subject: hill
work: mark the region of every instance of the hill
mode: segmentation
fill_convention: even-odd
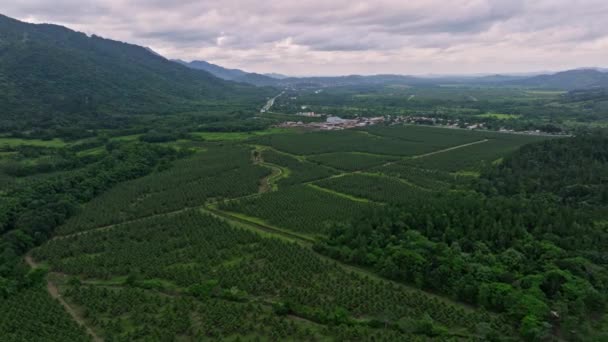
[[[608,72],[604,72],[594,69],[577,69],[560,72],[554,74],[540,75],[522,80],[513,81],[509,84],[516,84],[522,86],[565,90],[584,89],[602,87],[608,87]]]
[[[251,73],[238,69],[233,69],[225,68],[221,66],[204,61],[195,61],[187,62],[180,60],[173,60],[176,62],[196,70],[203,70],[221,79],[250,84],[258,86],[276,86],[280,84],[278,78],[255,73]]]
[[[501,86],[517,86],[550,89],[569,90],[608,87],[608,73],[606,69],[596,68],[584,68],[565,71],[553,74],[539,74],[534,76],[514,75],[504,75],[500,74],[479,76],[448,76],[424,77],[390,74],[366,75],[327,76],[309,77],[290,77],[278,74],[262,74],[251,73],[238,69],[230,69],[204,61],[185,62],[180,60],[174,61],[194,69],[204,70],[222,79],[252,84],[258,86],[296,87],[301,88],[333,87],[338,86],[372,86],[393,84],[399,85],[422,86],[448,84],[488,85]]]
[[[187,62],[179,59],[174,61],[190,68],[199,70],[203,70],[219,78],[226,80],[235,80],[247,74],[248,73],[244,71],[239,69],[230,69],[222,67],[221,66],[204,61],[198,60]]]
[[[0,128],[7,130],[19,125],[37,126],[46,121],[73,120],[77,116],[93,117],[97,115],[125,114],[166,113],[216,108],[230,104],[240,108],[248,106],[257,107],[265,102],[265,97],[274,91],[266,90],[222,80],[202,70],[194,70],[172,62],[144,47],[102,38],[94,35],[90,36],[61,26],[46,24],[29,24],[0,15],[0,111],[3,115]]]

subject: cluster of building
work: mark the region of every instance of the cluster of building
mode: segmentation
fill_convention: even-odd
[[[302,112],[295,114],[298,116],[311,118],[326,117],[325,122],[286,121],[277,126],[286,128],[295,127],[305,128],[313,130],[340,130],[359,127],[363,127],[375,125],[381,123],[392,125],[414,124],[419,125],[430,125],[438,127],[459,129],[482,130],[491,130],[482,122],[469,122],[459,119],[450,119],[426,116],[422,115],[410,115],[406,116],[402,115],[391,115],[371,117],[357,117],[353,119],[344,119],[337,116],[333,116],[324,114],[318,114],[314,112]],[[540,135],[565,135],[568,134],[564,132],[556,133],[549,133],[538,130],[531,130],[525,131],[502,128],[498,132],[509,133]]]
[[[345,119],[335,116],[328,116],[325,122],[310,122],[306,123],[301,121],[290,121],[280,124],[279,127],[299,127],[317,130],[340,130],[358,127],[364,127],[374,125],[385,121],[385,117],[360,117],[353,119]],[[319,114],[315,114],[315,117],[324,116]]]
[[[308,117],[322,117],[325,115],[323,114],[318,114],[314,112],[299,112],[294,115]]]

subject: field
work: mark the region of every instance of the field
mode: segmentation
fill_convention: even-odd
[[[207,202],[243,196],[257,192],[261,179],[270,173],[269,169],[251,163],[251,151],[248,147],[230,146],[214,146],[210,145],[207,150],[179,161],[173,167],[120,185],[87,203],[82,213],[73,217],[58,230],[58,234],[66,234],[114,224],[124,221],[203,205]]]
[[[246,140],[258,136],[262,136],[271,134],[286,133],[290,132],[290,130],[281,128],[271,128],[259,131],[243,132],[199,132],[189,133],[193,136],[201,138],[205,140],[212,141],[237,141]]]
[[[59,139],[44,140],[38,139],[24,139],[18,138],[4,137],[0,136],[0,149],[4,147],[28,146],[51,147],[62,147],[66,145],[66,143]]]
[[[88,11],[79,25],[87,34],[52,24],[32,24],[0,14],[0,342],[213,342],[391,342],[395,341],[608,342],[608,69],[586,68],[543,75],[442,75],[412,76],[391,74],[299,77],[252,73],[199,61],[170,60],[145,47],[100,37],[90,32],[100,14],[106,31],[139,38],[176,57],[182,49],[190,59],[207,51],[191,48],[209,38],[204,26],[224,16],[237,25],[217,42],[222,51],[256,48],[257,53],[240,53],[212,58],[237,66],[283,55],[290,58],[271,65],[251,64],[271,72],[288,72],[296,54],[315,64],[296,73],[335,72],[368,64],[366,70],[391,68],[391,59],[414,61],[402,69],[431,64],[416,52],[439,54],[438,46],[474,46],[468,53],[444,48],[445,66],[435,65],[434,72],[462,66],[462,72],[474,67],[471,60],[487,58],[468,37],[483,41],[487,51],[495,48],[481,32],[491,28],[519,31],[517,25],[491,25],[522,13],[489,1],[471,1],[452,12],[447,2],[437,9],[390,0],[391,13],[355,2],[354,9],[334,3],[293,7],[263,3],[250,11],[244,1],[226,1],[214,6],[195,0],[182,7],[169,2],[129,8],[133,14],[122,15],[128,1],[107,1],[103,11]],[[35,21],[58,16],[68,23],[83,10],[63,10],[77,0],[33,8],[34,1],[12,1],[9,10]],[[571,0],[573,11],[530,11],[548,18],[569,15],[567,22],[537,20],[536,24],[566,25],[585,15],[606,16],[605,1],[585,7]],[[159,17],[153,32],[119,24],[134,14],[139,21]],[[310,44],[329,27],[345,26],[352,34],[333,36],[322,44]],[[601,44],[578,44],[578,63]],[[236,7],[236,11],[212,11],[210,17],[200,16],[202,8]],[[397,32],[407,28],[432,38],[425,40]],[[555,34],[548,37],[549,47],[559,38],[577,46],[578,41]],[[347,38],[356,35],[368,53],[358,50]],[[183,42],[171,48],[172,31],[179,31]],[[371,44],[386,35],[400,36],[386,44]],[[598,32],[602,20],[582,20]],[[239,35],[247,26],[259,28],[244,38]],[[406,56],[396,56],[400,44],[408,44]],[[198,21],[200,33],[187,31]]]
[[[431,170],[437,170],[449,172],[460,172],[465,171],[478,172],[484,167],[490,165],[506,155],[514,151],[519,147],[527,143],[544,140],[547,138],[531,136],[523,138],[506,134],[502,137],[500,137],[477,144],[467,146],[453,150],[448,153],[442,153],[415,158],[402,162],[405,164],[420,168]]]
[[[501,329],[508,329],[488,315],[481,314],[412,289],[352,272],[347,268],[326,260],[305,247],[275,238],[266,238],[248,230],[231,226],[222,220],[192,210],[176,214],[119,225],[114,228],[54,240],[33,252],[35,259],[48,262],[51,269],[78,278],[62,283],[60,287],[65,297],[87,313],[87,322],[106,339],[139,339],[178,336],[185,340],[197,340],[205,338],[268,337],[282,339],[369,338],[373,336],[391,339],[416,338],[415,330],[423,313],[428,313],[429,319],[456,336],[474,336],[477,321],[487,321]],[[402,331],[398,325],[412,325],[412,332]],[[395,328],[381,329],[374,321],[384,322],[380,326],[389,325]]]
[[[449,203],[451,196],[463,196],[463,203],[454,209],[469,212],[476,201],[471,185],[484,169],[524,144],[548,139],[544,137],[415,126],[405,126],[334,132],[284,132],[213,142],[211,138],[197,143],[198,149],[141,177],[121,183],[96,197],[58,228],[58,236],[29,253],[36,262],[49,268],[47,282],[58,288],[61,295],[79,314],[87,327],[106,340],[145,340],[156,339],[192,341],[207,339],[248,340],[363,340],[490,339],[494,336],[518,337],[518,327],[497,308],[483,302],[472,302],[466,289],[454,292],[440,282],[425,279],[445,276],[428,254],[431,249],[447,260],[452,247],[468,250],[461,255],[472,265],[488,262],[480,256],[470,254],[471,243],[460,239],[461,247],[446,243],[458,235],[458,211],[448,213],[454,228],[444,228],[448,216],[434,217],[423,212],[401,217],[393,227],[390,222],[396,208],[414,208],[436,196],[438,203]],[[365,230],[365,220],[358,227],[352,219],[363,217],[372,220],[379,215],[386,218],[376,229],[399,229],[386,236],[384,230],[369,230],[358,237],[346,238],[343,232]],[[424,258],[429,258],[429,273],[423,280],[416,270]],[[411,244],[410,252],[386,258],[404,243]],[[485,225],[484,217],[471,216],[472,224]],[[508,226],[511,218],[489,213]],[[69,333],[87,339],[79,327]],[[490,233],[479,232],[473,232],[481,240]],[[429,222],[425,229],[414,231],[422,222]],[[381,248],[373,243],[389,244]]]
[[[359,212],[373,206],[373,204],[338,195],[317,189],[309,185],[301,185],[263,195],[259,197],[228,202],[222,205],[220,209],[232,212],[239,212],[247,215],[261,218],[266,222],[272,225],[292,230],[296,232],[310,235],[323,234],[329,222],[345,220]]]
[[[402,180],[397,179],[381,175],[371,174],[352,174],[341,177],[332,178],[320,181],[315,184],[321,187],[333,190],[337,192],[351,195],[360,198],[368,199],[378,203],[407,205],[412,199],[427,196],[427,190]]]
[[[281,167],[281,176],[279,181],[279,185],[293,185],[328,177],[338,172],[337,171],[323,166],[307,160],[271,149],[270,148],[261,150],[261,157],[264,162]]]
[[[316,155],[309,157],[308,160],[317,163],[329,166],[333,168],[345,171],[355,171],[368,169],[398,159],[396,157],[373,155],[375,154],[369,154],[353,152],[338,152],[336,153],[331,153]]]
[[[603,121],[606,119],[605,98],[595,98],[571,99],[565,91],[503,87],[494,87],[486,85],[475,86],[460,84],[452,84],[429,86],[407,86],[390,84],[330,87],[319,93],[309,89],[293,90],[286,96],[279,98],[273,109],[286,113],[298,113],[304,105],[311,111],[347,117],[388,115],[393,116],[423,116],[427,118],[439,118],[457,121],[462,124],[469,123],[483,123],[488,127],[497,130],[502,127],[518,130],[545,129],[549,126],[574,127],[570,122],[581,124]]]

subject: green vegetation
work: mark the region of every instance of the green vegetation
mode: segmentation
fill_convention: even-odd
[[[122,184],[105,193],[86,204],[83,211],[69,220],[59,229],[58,234],[67,234],[114,224],[128,220],[200,206],[209,201],[245,196],[257,192],[260,179],[268,175],[270,171],[266,168],[252,164],[250,157],[251,153],[249,148],[229,145],[223,146],[210,145],[206,151],[178,161],[166,170]]]
[[[270,128],[265,130],[259,131],[235,132],[194,132],[190,133],[192,136],[201,138],[208,141],[240,141],[249,139],[253,137],[266,135],[270,134],[285,133],[291,132],[289,129],[275,128]]]
[[[108,230],[54,240],[34,251],[34,257],[49,261],[52,269],[78,277],[63,286],[65,296],[88,312],[87,323],[104,332],[104,338],[144,339],[161,336],[168,338],[179,336],[187,341],[208,338],[260,337],[301,340],[350,337],[367,339],[373,336],[394,339],[420,338],[427,334],[476,336],[479,322],[487,322],[490,327],[509,333],[508,328],[487,314],[475,312],[411,289],[350,272],[333,262],[327,261],[306,248],[274,238],[265,238],[249,231],[232,227],[222,221],[194,211],[187,212],[125,224]],[[103,281],[112,279],[123,276],[124,283],[108,288],[103,286]],[[422,313],[428,313],[426,330],[418,330]],[[153,288],[146,279],[157,279]]]
[[[284,90],[228,82],[164,59],[145,48],[78,33],[59,26],[26,24],[0,16],[0,341],[196,341],[205,340],[252,341],[487,341],[601,341],[607,339],[608,271],[608,139],[605,131],[591,131],[608,123],[608,96],[603,73],[581,71],[523,79],[486,78],[475,80],[426,80],[392,75],[275,81],[288,86],[271,109],[279,113],[259,113],[263,103]],[[302,109],[348,117],[385,115],[386,123],[332,132],[276,128],[283,121],[317,121],[325,119],[292,115]],[[501,128],[573,133],[561,137],[495,133]],[[571,90],[572,84],[585,85],[586,89]]]
[[[0,296],[0,311],[2,315],[0,322],[0,333],[3,341],[30,341],[34,340],[58,342],[71,341],[91,341],[83,330],[63,309],[56,301],[52,299],[42,286],[35,286],[19,292],[7,298]]]
[[[337,153],[331,153],[312,156],[308,160],[342,170],[347,171],[358,171],[367,169],[398,159],[395,157],[374,155],[370,154],[346,152],[339,152]]]
[[[371,200],[382,203],[400,203],[405,204],[411,202],[412,198],[419,197],[425,197],[429,195],[422,189],[400,180],[383,176],[370,174],[353,174],[341,177],[337,177],[328,179],[314,183],[318,186],[354,196]]]
[[[502,128],[518,130],[541,130],[547,132],[569,131],[581,126],[588,126],[598,122],[605,122],[608,118],[606,108],[606,73],[595,73],[603,78],[604,85],[596,88],[590,87],[571,88],[573,84],[577,84],[580,80],[575,77],[568,81],[558,81],[558,84],[567,85],[568,92],[554,90],[561,87],[542,89],[538,85],[522,86],[512,83],[513,87],[499,86],[460,84],[445,82],[445,84],[419,84],[411,83],[406,87],[398,86],[390,81],[375,84],[338,86],[326,88],[323,92],[317,93],[312,89],[300,89],[294,90],[279,98],[273,108],[285,113],[295,113],[301,111],[301,106],[307,106],[307,110],[344,117],[389,115],[394,118],[396,116],[413,116],[418,123],[435,124],[440,120],[448,121],[461,127],[483,123],[485,127],[494,130]]]
[[[525,144],[546,139],[547,138],[534,136],[526,137],[516,136],[509,134],[503,134],[503,136],[495,139],[464,147],[453,150],[448,153],[441,153],[408,160],[403,163],[419,168],[434,170],[439,170],[448,172],[469,171],[478,172],[487,167],[500,158],[514,151],[519,147]]]
[[[278,184],[281,185],[293,185],[325,178],[335,174],[336,171],[320,165],[283,153],[277,151],[272,149],[264,149],[261,154],[264,161],[284,168],[285,174]]]
[[[301,185],[270,193],[264,194],[259,197],[227,202],[220,205],[220,209],[235,212],[240,212],[249,216],[258,217],[271,224],[280,227],[290,229],[296,232],[314,235],[324,233],[328,223],[335,220],[345,220],[373,204],[358,202],[305,185]]]
[[[272,147],[280,151],[298,155],[321,154],[339,152],[353,152],[379,155],[389,159],[394,156],[410,156],[430,153],[442,149],[481,140],[485,136],[497,133],[471,132],[456,130],[447,130],[443,129],[417,126],[406,126],[395,128],[383,127],[371,128],[364,131],[350,130],[335,132],[314,132],[294,134],[285,134],[269,135],[253,139],[253,143]]]
[[[90,135],[93,129],[125,128],[150,121],[141,114],[176,114],[194,111],[208,111],[208,118],[214,113],[232,113],[233,117],[257,110],[275,90],[224,81],[202,71],[194,70],[170,61],[142,47],[79,33],[60,26],[28,24],[0,15],[0,28],[3,33],[2,45],[3,49],[0,58],[0,111],[4,114],[0,123],[0,131],[17,131],[36,136],[70,135],[77,138]],[[224,129],[231,126],[225,122]]]
[[[25,139],[6,137],[0,137],[0,148],[4,149],[17,147],[18,146],[28,145],[29,146],[54,147],[62,147],[66,145],[62,140],[58,139],[45,140],[35,139]]]

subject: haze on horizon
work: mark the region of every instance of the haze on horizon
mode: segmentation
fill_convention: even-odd
[[[322,1],[318,0],[293,1],[177,0],[122,1],[118,0],[23,0],[6,2],[0,6],[0,13],[28,22],[60,24],[79,31],[149,47],[166,57],[188,60],[204,60],[224,66],[262,73],[274,72],[292,75],[332,75],[389,73],[398,74],[452,74],[521,73],[597,66],[605,68],[608,55],[608,1],[599,0],[452,0],[448,6],[441,0]]]

